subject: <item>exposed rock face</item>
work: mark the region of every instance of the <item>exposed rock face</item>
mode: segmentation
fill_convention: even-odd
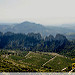
[[[65,45],[68,41],[65,36],[61,34],[57,34],[55,37],[55,49],[59,48],[59,49],[64,47]]]
[[[0,48],[3,49],[1,48],[14,49],[12,48],[17,49],[22,49],[27,48],[24,50],[28,49],[26,50],[31,50],[36,51],[34,50],[38,51],[36,50],[43,51],[47,51],[60,52],[63,48],[64,50],[65,45],[67,45],[68,41],[65,36],[61,34],[57,34],[54,39],[53,35],[46,36],[45,39],[43,39],[40,33],[30,33],[26,34],[16,33],[17,34],[10,32],[8,32],[4,34],[2,33],[0,33],[1,36],[2,34],[2,37],[0,37]]]
[[[51,42],[55,40],[53,36],[54,35],[48,35],[50,36],[46,36],[45,41],[50,41]]]
[[[28,37],[32,37],[38,40],[41,40],[42,38],[40,33],[35,33],[37,34],[33,33],[28,33]]]
[[[65,36],[61,34],[57,34],[55,37],[55,40],[58,41],[66,41],[67,40]]]
[[[65,44],[67,44],[68,40],[67,39],[64,35],[61,34],[57,34],[55,37],[55,39],[52,35],[46,36],[45,40],[45,44],[46,43],[48,47],[46,47],[52,50],[57,52],[64,48]]]
[[[60,41],[64,42],[68,40],[67,39],[64,35],[60,34],[57,34],[54,39],[53,35],[46,36],[45,41],[51,41],[49,42],[55,41],[59,41],[60,43]]]

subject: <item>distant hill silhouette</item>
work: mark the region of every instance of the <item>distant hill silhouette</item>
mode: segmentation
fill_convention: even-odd
[[[20,33],[27,33],[25,34],[33,32],[35,33],[39,33],[43,36],[46,36],[52,34],[52,35],[56,35],[58,33],[66,35],[68,33],[75,33],[75,29],[69,25],[69,27],[65,27],[64,25],[62,26],[44,26],[40,24],[38,24],[34,23],[26,21],[21,23],[15,24],[10,24],[12,25],[6,24],[8,25],[3,24],[3,26],[1,23],[0,27],[0,31],[5,33],[6,32],[11,31],[9,32]],[[74,25],[73,24],[73,26],[74,26]],[[68,36],[67,37],[68,39]],[[74,38],[74,37],[73,36],[73,38]]]

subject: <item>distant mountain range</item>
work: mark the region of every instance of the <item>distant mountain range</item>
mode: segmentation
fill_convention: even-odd
[[[27,33],[25,34],[33,32],[35,33],[39,33],[43,36],[46,36],[51,34],[55,36],[57,33],[63,34],[67,36],[67,38],[72,39],[74,39],[75,37],[75,33],[74,35],[75,31],[75,26],[73,23],[72,26],[70,24],[68,25],[63,24],[62,26],[44,26],[40,24],[33,23],[26,21],[21,23],[15,24],[8,24],[10,23],[6,24],[0,24],[0,31],[5,33],[6,32],[22,33]],[[69,34],[71,35],[68,35]],[[72,36],[72,37],[71,38],[71,36]]]

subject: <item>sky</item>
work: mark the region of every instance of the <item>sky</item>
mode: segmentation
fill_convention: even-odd
[[[71,23],[75,23],[75,0],[0,0],[0,22],[5,23],[9,23],[7,22],[11,23],[15,23],[17,22],[19,23],[25,21],[27,21],[39,23],[45,25],[58,25]]]

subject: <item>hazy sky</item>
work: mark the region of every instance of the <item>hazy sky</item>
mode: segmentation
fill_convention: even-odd
[[[57,24],[55,25],[66,23],[75,23],[75,0],[0,0],[0,22],[16,22],[29,21],[48,25]]]

